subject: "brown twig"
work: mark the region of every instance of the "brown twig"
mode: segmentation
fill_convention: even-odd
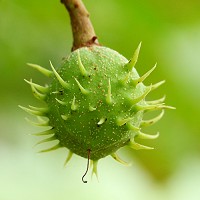
[[[73,40],[74,38],[73,44],[72,51],[85,46],[99,45],[94,29],[91,22],[89,18],[89,14],[81,0],[61,0],[61,3],[63,3],[68,11],[70,16],[71,23],[73,35]]]

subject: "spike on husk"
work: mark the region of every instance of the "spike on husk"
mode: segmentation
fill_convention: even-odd
[[[34,146],[36,146],[40,144],[47,143],[45,142],[50,142],[58,139],[54,136],[56,135],[54,135],[48,138],[46,138],[36,143]]]
[[[66,121],[67,120],[69,119],[69,115],[61,115],[61,118]]]
[[[93,163],[92,175],[94,175],[94,173],[97,179],[98,180],[99,180],[98,177],[98,169],[97,168],[98,164],[98,160],[94,160]]]
[[[31,124],[35,126],[49,126],[49,120],[45,121],[44,120],[42,121],[36,122],[32,121],[28,118],[25,118],[26,121]]]
[[[38,100],[45,101],[46,97],[46,94],[43,94],[39,92],[38,91],[33,84],[29,85],[31,86],[31,89],[33,94]],[[29,81],[32,82],[32,80]]]
[[[108,81],[108,92],[106,96],[106,102],[109,104],[113,103],[112,102],[112,96],[111,91],[111,87],[110,78]]]
[[[89,111],[95,111],[96,109],[96,108],[90,105],[89,106]]]
[[[50,128],[52,129],[47,130],[37,133],[31,134],[37,136],[41,136],[48,135],[55,134],[55,132],[54,128]]]
[[[43,93],[47,93],[49,89],[48,87],[45,87],[38,84],[31,82],[33,81],[29,81],[25,79],[24,78],[25,82],[26,82],[30,85],[31,85],[41,92]]]
[[[100,125],[102,125],[106,120],[106,118],[101,118],[97,124]]]
[[[122,160],[117,154],[118,153],[113,153],[111,154],[112,158],[113,158],[120,163],[126,166],[130,166],[130,163],[128,163]]]
[[[88,73],[85,68],[81,60],[80,54],[78,49],[77,51],[78,63],[80,71],[83,76],[87,76],[88,74]]]
[[[86,95],[90,92],[88,90],[84,88],[76,78],[74,78],[82,94]]]
[[[138,143],[136,143],[133,139],[126,145],[133,149],[138,150],[142,149],[147,150],[151,150],[155,148],[151,147],[150,147],[142,145]]]
[[[151,69],[142,76],[140,78],[133,80],[134,84],[136,85],[144,81],[155,69],[157,65],[157,62],[152,69]]]
[[[133,56],[129,62],[125,67],[130,71],[132,71],[132,70],[135,66],[135,65],[137,62],[140,50],[141,46],[141,41],[140,43],[135,51]]]
[[[48,77],[51,77],[53,74],[53,72],[44,68],[39,65],[30,63],[27,63],[27,65],[37,70],[43,74],[44,75]]]
[[[155,105],[163,103],[165,100],[166,96],[163,96],[162,98],[155,100],[151,101],[147,101],[145,102],[149,105]]]
[[[51,62],[52,61],[48,61],[50,62],[50,65],[52,69],[54,74],[61,85],[66,89],[70,88],[69,87],[69,84],[62,79],[62,78],[57,72],[53,66]]]
[[[73,155],[73,151],[72,153],[69,149],[68,155],[65,161],[64,166],[66,166],[71,159]]]
[[[53,151],[58,149],[61,148],[61,147],[59,143],[54,146],[50,148],[39,151],[38,153],[43,153]]]
[[[117,125],[120,126],[124,125],[128,122],[132,120],[132,118],[128,117],[130,118],[121,119],[123,118],[118,118],[117,121]]]
[[[149,93],[151,90],[151,86],[150,86],[148,87],[147,87],[145,92],[141,95],[137,97],[136,98],[131,100],[131,102],[133,105],[136,104],[145,99],[145,98]]]
[[[163,80],[159,82],[152,85],[152,91],[158,88],[166,82],[167,81]]]
[[[67,102],[62,101],[56,98],[55,99],[59,104],[63,105],[67,105]]]
[[[159,137],[159,131],[157,134],[153,135],[148,134],[140,132],[139,133],[137,136],[137,138],[144,139],[155,139]]]
[[[149,120],[142,120],[140,125],[141,127],[145,127],[155,124],[157,122],[163,117],[164,113],[164,108],[161,113],[157,116],[156,117]]]
[[[72,101],[71,107],[71,111],[72,109],[74,111],[78,109],[78,105],[76,104],[76,100],[75,95]]]

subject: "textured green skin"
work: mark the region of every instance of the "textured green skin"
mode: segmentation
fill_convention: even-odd
[[[67,148],[74,153],[83,157],[87,158],[89,149],[91,150],[90,159],[93,160],[97,160],[115,152],[121,147],[125,145],[133,138],[137,135],[137,131],[129,130],[126,124],[121,126],[117,125],[117,119],[120,118],[124,119],[130,117],[132,118],[131,122],[134,126],[139,127],[143,116],[143,112],[137,110],[136,106],[131,103],[130,99],[133,99],[143,93],[146,87],[141,83],[136,86],[129,81],[126,83],[121,82],[127,75],[130,71],[125,66],[128,62],[128,60],[115,51],[105,47],[94,46],[92,47],[84,47],[79,49],[80,58],[85,68],[88,73],[86,77],[82,75],[78,65],[77,50],[73,52],[66,58],[61,66],[57,71],[65,82],[69,83],[69,89],[64,89],[55,77],[51,85],[46,101],[49,108],[48,116],[50,121],[48,122],[55,129],[55,137],[60,141],[60,145]],[[111,85],[112,103],[110,104],[106,102],[106,97],[108,93],[108,86],[109,78]],[[83,87],[89,91],[89,94],[82,94],[74,78],[75,77]],[[130,75],[129,79],[137,79],[139,76],[134,67]],[[72,102],[74,97],[79,109],[75,110],[75,111],[71,109]],[[97,124],[101,118],[106,118],[106,121],[100,125]],[[67,103],[66,105],[62,105],[55,100],[55,98]],[[62,120],[61,115],[67,115],[70,117],[66,120]],[[89,106],[95,107],[97,109],[93,111],[89,110]],[[145,101],[143,100],[137,104],[145,105]],[[60,93],[55,93],[55,91],[60,91]]]

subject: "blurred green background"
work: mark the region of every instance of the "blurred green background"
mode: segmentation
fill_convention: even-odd
[[[32,69],[26,66],[27,62],[36,63],[49,69],[49,59],[53,62],[55,66],[59,64],[62,58],[70,52],[72,40],[69,18],[64,6],[60,4],[59,0],[53,1],[0,0],[0,83],[1,87],[0,110],[0,200],[39,200],[94,199],[98,200],[105,199],[113,199],[117,200],[126,199],[154,200],[158,199],[177,200],[200,200],[200,119],[199,115],[200,111],[200,78],[200,0],[175,1],[145,0],[103,0],[99,1],[83,0],[91,15],[91,19],[93,23],[100,42],[104,45],[116,50],[129,59],[140,41],[142,41],[142,48],[136,69],[142,74],[149,70],[157,61],[158,67],[145,84],[149,84],[165,79],[167,83],[151,94],[150,99],[158,98],[165,94],[167,95],[166,104],[176,106],[177,110],[167,110],[163,119],[152,127],[144,129],[148,133],[160,132],[160,137],[154,141],[144,141],[143,143],[156,147],[154,151],[134,151],[124,148],[119,151],[120,156],[133,163],[131,167],[122,166],[109,157],[102,159],[99,163],[99,183],[94,176],[90,181],[90,175],[87,176],[88,184],[82,184],[81,179],[86,166],[86,160],[75,156],[66,168],[62,168],[67,153],[66,149],[44,154],[36,154],[40,147],[32,148],[39,139],[29,135],[43,129],[27,124],[23,119],[27,115],[16,106],[19,105],[40,104],[33,98],[29,86],[22,80],[32,78],[36,82],[43,84],[49,81]]]

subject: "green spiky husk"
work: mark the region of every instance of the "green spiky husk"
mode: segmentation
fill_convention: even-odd
[[[129,122],[135,127],[139,127],[143,116],[143,111],[137,110],[137,105],[146,105],[142,99],[138,104],[134,104],[130,101],[139,96],[144,92],[146,87],[141,83],[136,86],[130,81],[139,77],[135,69],[130,72],[129,71],[126,66],[128,60],[115,51],[105,47],[94,46],[89,48],[85,47],[71,53],[63,63],[61,67],[57,71],[60,75],[68,84],[68,88],[63,88],[56,78],[52,82],[46,101],[49,108],[49,112],[48,116],[50,120],[50,124],[54,127],[55,133],[55,137],[57,137],[61,146],[65,146],[73,152],[83,157],[87,157],[87,150],[91,149],[91,160],[97,160],[110,154],[111,154],[121,147],[125,145],[133,138],[137,135],[137,131],[130,130],[126,124],[126,123],[120,126],[116,122],[123,119],[132,118]],[[87,90],[86,94],[82,93],[76,81],[76,80]],[[81,72],[80,66],[82,63],[87,73]],[[66,104],[64,105],[55,101],[55,97]],[[129,80],[124,82],[128,72],[130,73]],[[110,86],[111,91],[110,97],[108,97],[108,92]],[[103,124],[98,124],[99,121],[102,120]],[[77,60],[79,55],[81,63]],[[61,116],[66,116],[66,121]],[[73,103],[76,109],[72,109]],[[107,98],[111,98],[109,103],[109,99]]]
[[[78,49],[70,54],[63,62],[59,68],[55,69],[50,61],[52,71],[46,69],[34,64],[28,64],[43,74],[53,79],[49,86],[42,86],[29,81],[25,80],[31,87],[33,93],[36,98],[46,103],[46,108],[39,108],[31,106],[27,108],[19,106],[28,113],[38,117],[38,122],[30,122],[35,125],[52,127],[49,130],[36,134],[40,136],[47,135],[51,136],[37,143],[39,144],[55,140],[59,141],[56,145],[48,149],[43,150],[40,152],[46,152],[63,147],[69,148],[69,154],[65,163],[69,161],[74,153],[87,159],[90,152],[90,159],[93,160],[93,172],[96,174],[97,161],[105,156],[110,155],[116,160],[123,164],[127,164],[119,158],[116,152],[119,148],[126,145],[134,149],[153,149],[137,143],[134,138],[149,139],[153,139],[157,138],[159,134],[153,135],[149,135],[141,132],[141,128],[152,125],[162,118],[165,108],[175,109],[172,107],[164,105],[165,97],[152,101],[146,101],[145,98],[148,93],[162,85],[164,81],[146,87],[143,82],[155,68],[155,66],[145,74],[140,77],[134,67],[137,61],[141,43],[134,53],[133,58],[129,61],[117,52],[108,48],[99,46],[85,47]],[[143,114],[148,111],[157,110],[163,110],[156,118],[148,120],[143,120]]]

